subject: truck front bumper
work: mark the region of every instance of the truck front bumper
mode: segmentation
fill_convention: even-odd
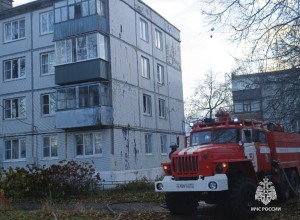
[[[197,180],[176,180],[171,176],[165,176],[163,180],[155,182],[155,191],[158,192],[189,192],[194,191],[201,192],[206,192],[223,191],[228,190],[228,179],[226,175],[224,174],[217,174],[213,176],[203,177],[201,177]]]

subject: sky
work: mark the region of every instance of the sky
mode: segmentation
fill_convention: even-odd
[[[185,99],[192,96],[194,87],[196,82],[202,79],[204,74],[211,70],[214,72],[219,73],[222,77],[225,73],[229,73],[234,67],[234,60],[231,56],[235,54],[237,48],[228,42],[222,34],[215,31],[211,32],[211,27],[206,24],[201,12],[201,0],[143,0],[143,1],[181,31],[181,56],[182,66],[183,88],[184,97]],[[14,0],[14,6],[18,6],[18,5],[33,1],[34,0]]]

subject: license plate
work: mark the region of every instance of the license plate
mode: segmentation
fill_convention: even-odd
[[[192,183],[188,183],[190,184],[176,184],[176,187],[180,189],[193,189],[194,188],[194,184]]]

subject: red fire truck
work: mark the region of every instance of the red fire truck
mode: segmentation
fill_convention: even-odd
[[[235,214],[240,217],[250,216],[254,213],[250,208],[260,205],[265,206],[255,198],[258,185],[264,179],[269,181],[275,187],[274,189],[277,199],[285,200],[298,193],[299,187],[300,161],[300,137],[298,133],[289,133],[285,132],[282,126],[273,123],[265,124],[259,121],[253,120],[244,120],[236,118],[232,118],[227,112],[220,110],[214,119],[208,119],[194,123],[189,138],[190,142],[189,147],[176,150],[174,145],[170,156],[171,162],[161,163],[166,176],[162,180],[155,182],[155,190],[158,192],[164,192],[167,206],[172,213],[181,214],[192,214],[196,211],[199,201],[204,201],[209,204],[218,204],[222,203],[228,205]]]

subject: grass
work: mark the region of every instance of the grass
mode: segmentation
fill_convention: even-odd
[[[123,211],[109,212],[106,208],[106,204],[122,202],[145,201],[155,201],[161,204],[164,200],[164,194],[154,192],[153,184],[139,185],[136,187],[132,184],[125,186],[120,186],[115,189],[100,191],[92,195],[85,195],[68,197],[63,199],[58,199],[52,200],[48,198],[37,200],[26,200],[12,201],[13,206],[18,203],[24,203],[28,204],[33,203],[40,203],[40,208],[36,210],[22,210],[14,208],[4,211],[0,209],[0,220],[92,220],[97,219],[106,220],[117,219],[115,220],[150,219],[156,219],[169,220],[174,219],[174,216],[166,212],[158,212],[141,210],[135,211]],[[282,220],[296,220],[300,219],[300,198],[293,198],[286,202],[282,203],[277,203],[273,206],[278,206],[282,208],[282,211],[278,212],[260,212],[253,220]],[[213,216],[201,216],[201,219],[219,219]],[[87,208],[86,204],[97,204],[92,208]],[[175,219],[185,219],[176,217]],[[195,219],[199,219],[197,216]]]
[[[61,199],[51,199],[47,198],[14,200],[12,202],[12,206],[19,204],[26,204],[39,203],[41,208],[37,210],[22,210],[14,208],[7,210],[0,210],[0,220],[46,220],[70,220],[68,219],[76,220],[99,219],[103,220],[118,219],[126,220],[127,219],[169,219],[169,213],[157,213],[146,211],[133,211],[135,212],[120,211],[113,213],[109,212],[108,209],[102,209],[107,204],[122,202],[145,201],[155,201],[159,203],[163,202],[164,198],[163,194],[154,192],[153,185],[154,184],[145,182],[136,184],[132,183],[125,185],[119,186],[114,189],[99,191],[91,195],[85,195],[73,196]],[[97,207],[87,208],[86,204],[95,204]],[[100,208],[97,208],[98,204]]]

